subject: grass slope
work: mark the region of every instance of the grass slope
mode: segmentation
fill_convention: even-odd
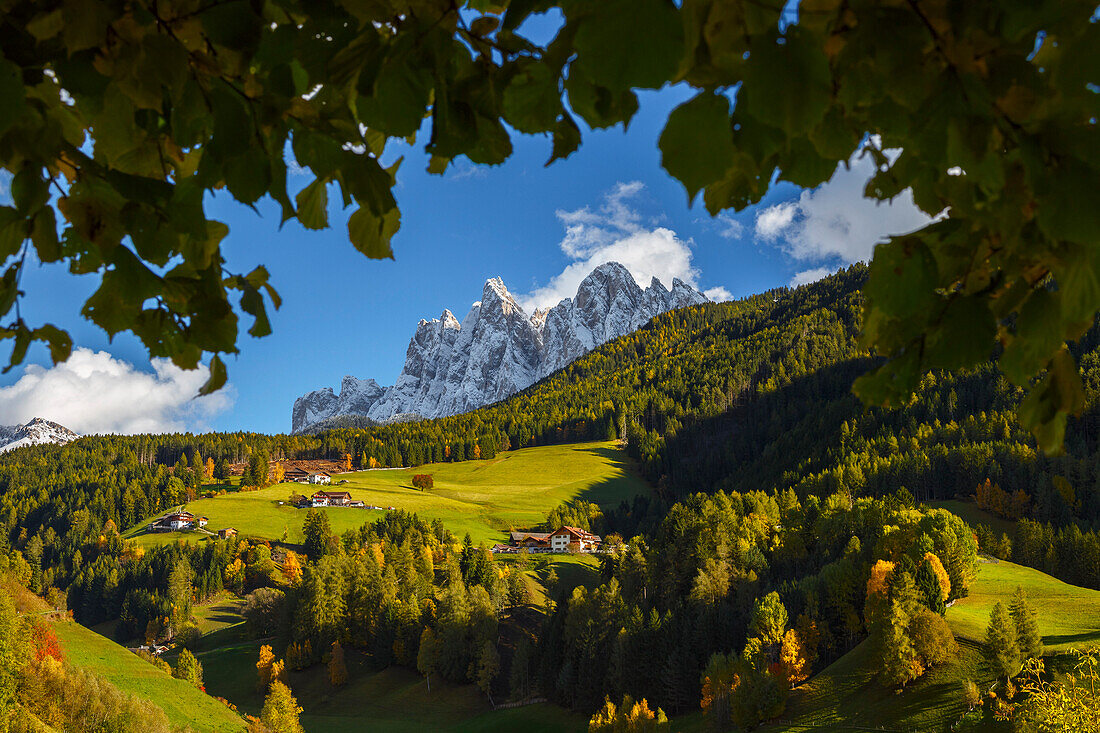
[[[289,683],[303,711],[301,721],[307,733],[347,733],[369,730],[384,733],[411,733],[428,730],[450,733],[475,733],[504,730],[511,726],[530,731],[584,731],[588,720],[552,705],[541,704],[493,712],[480,690],[474,685],[453,685],[435,680],[429,693],[423,678],[408,669],[393,667],[380,671],[372,670],[365,656],[349,648],[347,655],[349,682],[340,688],[332,688],[328,682],[326,669],[322,664],[305,671],[289,673]],[[245,642],[198,654],[206,672],[206,684],[211,693],[231,700],[244,712],[258,714],[264,700],[255,687],[256,678],[255,663],[261,642]]]
[[[1037,611],[1040,630],[1049,653],[1100,641],[1100,592],[1071,586],[1036,570],[1003,561],[981,563],[969,596],[956,602],[945,615],[960,644],[960,656],[909,685],[899,696],[875,678],[877,666],[868,642],[864,642],[794,691],[781,720],[761,730],[776,731],[846,730],[856,727],[895,730],[941,730],[962,716],[961,683],[968,678],[986,690],[995,677],[984,661],[981,644],[991,609],[998,600],[1008,604],[1017,586],[1023,587]]]
[[[1016,522],[999,517],[978,507],[974,502],[955,500],[927,501],[929,506],[948,510],[958,516],[965,521],[972,527],[983,525],[990,529],[998,536],[1006,534],[1011,538],[1015,536],[1016,528]]]
[[[227,733],[245,730],[245,722],[223,704],[181,680],[175,679],[144,661],[123,647],[73,621],[56,622],[54,626],[67,660],[106,679],[127,693],[152,701],[164,710],[173,726],[186,726],[199,733]]]
[[[1071,647],[1100,643],[1100,592],[1067,584],[1037,570],[1005,561],[980,563],[977,577],[971,587],[969,596],[956,602],[947,612],[946,618],[957,636],[983,641],[991,610],[997,601],[1009,604],[1017,587],[1022,587],[1038,613],[1038,621],[1044,644],[1048,652],[1065,651]]]
[[[611,507],[651,489],[631,471],[625,453],[612,442],[537,447],[505,452],[491,460],[433,464],[407,469],[378,470],[341,474],[338,478],[349,482],[338,486],[369,505],[399,508],[418,513],[422,518],[439,519],[459,538],[469,531],[474,541],[500,542],[510,527],[529,527],[544,520],[546,512],[564,501],[580,498]],[[289,542],[300,542],[304,510],[278,505],[292,493],[308,493],[313,487],[285,483],[254,492],[243,492],[190,502],[188,510],[208,517],[211,530],[233,525],[244,535],[278,540],[286,530]],[[377,518],[382,512],[361,509],[326,508],[333,530],[339,533]],[[200,533],[141,534],[148,520],[125,533],[146,545],[168,543],[182,537],[200,539]],[[412,475],[420,473],[433,474],[435,487],[428,492],[411,488]]]
[[[794,691],[780,720],[760,729],[766,731],[846,730],[855,727],[866,730],[879,728],[904,731],[938,731],[959,718],[965,710],[961,692],[962,680],[970,679],[982,685],[992,681],[992,675],[985,667],[980,647],[970,642],[960,641],[960,656],[911,683],[900,696],[876,679],[877,666],[869,642],[865,641]]]

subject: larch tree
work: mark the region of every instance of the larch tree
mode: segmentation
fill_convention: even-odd
[[[329,663],[328,664],[328,675],[330,684],[334,687],[338,687],[343,685],[347,682],[348,674],[345,659],[344,651],[338,640],[334,641],[331,646]]]
[[[261,720],[272,733],[305,733],[298,718],[303,709],[298,706],[296,699],[287,685],[280,681],[275,681],[271,685],[261,712]]]

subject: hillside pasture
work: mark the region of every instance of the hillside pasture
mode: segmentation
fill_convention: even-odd
[[[164,710],[173,726],[188,727],[197,733],[233,733],[246,730],[244,720],[222,703],[203,693],[188,683],[174,678],[138,657],[127,649],[74,622],[58,621],[53,624],[66,658],[70,662],[107,680],[126,693],[152,701]]]
[[[349,491],[353,498],[371,505],[408,510],[426,519],[439,519],[460,539],[467,531],[475,542],[501,542],[510,528],[529,528],[545,520],[545,513],[565,500],[584,499],[611,508],[651,489],[632,471],[624,451],[613,442],[545,446],[505,452],[493,459],[425,465],[407,469],[380,469],[341,474],[337,478],[347,483],[325,487],[285,483],[256,491],[236,492],[188,503],[187,511],[208,517],[210,530],[233,526],[244,536],[277,540],[286,532],[288,542],[301,543],[305,511],[285,504],[291,493],[310,494],[319,488]],[[323,509],[337,534],[379,518],[385,510],[332,507]],[[197,531],[148,534],[144,530],[151,518],[129,529],[124,535],[148,546],[184,539],[202,541],[210,535]],[[413,474],[432,473],[435,488],[425,491],[412,488]]]
[[[869,641],[863,641],[851,651],[793,691],[785,711],[778,720],[759,729],[766,732],[792,731],[855,730],[938,731],[955,722],[966,710],[962,697],[962,682],[967,679],[987,688],[993,677],[984,663],[980,646],[964,640],[960,642],[960,655],[909,684],[900,695],[877,679],[878,665]]]
[[[1008,606],[1018,586],[1023,588],[1031,604],[1037,610],[1039,627],[1047,653],[1065,651],[1071,648],[1100,643],[1100,592],[1067,584],[1040,571],[1005,561],[979,563],[978,574],[967,597],[959,600],[947,611],[946,617],[956,636],[983,641],[991,610],[998,600]]]

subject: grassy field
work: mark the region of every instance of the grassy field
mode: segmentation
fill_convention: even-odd
[[[491,460],[427,465],[409,469],[379,470],[342,474],[337,478],[348,482],[338,486],[369,505],[399,508],[418,513],[422,518],[440,519],[458,538],[469,532],[475,541],[500,542],[510,528],[528,528],[544,520],[546,512],[564,501],[579,498],[613,507],[651,489],[631,471],[625,453],[612,442],[537,447],[503,453]],[[294,484],[281,484],[258,491],[233,493],[189,503],[188,510],[208,517],[210,530],[233,525],[242,535],[278,539],[286,532],[289,542],[300,542],[304,511],[280,504],[292,493],[308,492],[315,488]],[[338,533],[378,518],[382,512],[362,509],[326,508],[333,529]],[[183,538],[202,540],[201,533],[142,534],[148,519],[125,533],[144,545],[159,544]],[[411,488],[413,474],[432,473],[435,487],[424,492]]]
[[[482,692],[474,685],[453,685],[434,680],[430,693],[422,676],[408,669],[393,667],[380,671],[371,670],[365,657],[350,649],[347,653],[349,682],[340,688],[332,688],[327,679],[325,667],[321,665],[305,671],[289,673],[289,683],[304,711],[300,719],[308,733],[340,733],[365,730],[400,733],[429,730],[453,733],[476,733],[501,730],[514,726],[530,731],[583,731],[588,720],[552,705],[541,704],[493,712]],[[208,692],[232,700],[243,712],[258,714],[263,701],[255,686],[255,668],[260,642],[245,642],[198,654],[204,666]]]
[[[1017,586],[1022,587],[1038,613],[1039,628],[1048,651],[1059,652],[1077,646],[1100,643],[1100,592],[1069,585],[1037,570],[1004,561],[980,563],[978,576],[971,587],[969,596],[956,602],[947,612],[946,618],[957,636],[980,640],[984,640],[990,612],[997,601],[1009,604]]]
[[[937,508],[943,508],[957,515],[973,527],[983,525],[994,531],[999,538],[1001,534],[1006,534],[1011,538],[1015,536],[1016,528],[1016,522],[1004,519],[979,508],[974,502],[956,500],[928,501],[929,506]]]
[[[127,693],[152,701],[163,708],[173,726],[188,726],[197,733],[227,733],[245,730],[244,721],[220,702],[204,694],[184,681],[175,679],[144,661],[123,647],[74,622],[62,621],[53,624],[67,660],[106,679]]]
[[[962,680],[968,679],[987,687],[993,676],[985,667],[980,649],[973,643],[961,641],[959,657],[912,682],[900,696],[876,679],[877,665],[868,642],[864,642],[792,692],[786,710],[778,722],[762,727],[761,731],[861,730],[882,729],[898,731],[938,731],[959,718],[965,709],[961,693]]]

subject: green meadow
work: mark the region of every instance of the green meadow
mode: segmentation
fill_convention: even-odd
[[[245,729],[245,722],[225,705],[185,682],[174,678],[138,657],[128,650],[91,630],[71,621],[60,621],[53,624],[67,661],[77,666],[88,670],[109,681],[126,693],[152,701],[164,710],[173,726],[188,726],[197,733],[234,733]]]
[[[545,520],[545,513],[565,500],[584,499],[610,508],[651,490],[630,468],[626,455],[614,442],[543,446],[505,452],[490,460],[425,465],[407,469],[379,469],[338,475],[331,489],[348,490],[353,498],[371,505],[408,510],[428,519],[439,519],[459,538],[468,532],[476,543],[503,541],[509,528],[528,528]],[[305,511],[282,504],[293,493],[311,493],[319,487],[285,483],[256,491],[228,493],[218,497],[193,501],[187,507],[192,513],[208,516],[211,531],[232,525],[244,536],[280,539],[285,531],[289,542],[301,542],[301,529]],[[323,509],[337,534],[381,517],[382,511],[334,507]],[[125,533],[145,546],[183,539],[200,540],[208,536],[198,532],[144,534],[149,518]],[[434,489],[422,491],[412,488],[412,475],[424,473],[433,475]]]
[[[997,601],[1009,604],[1017,587],[1022,587],[1038,614],[1039,627],[1047,653],[1065,651],[1071,648],[1100,643],[1100,592],[1067,584],[1040,571],[1005,561],[979,563],[977,577],[971,587],[969,596],[959,600],[947,611],[946,617],[956,636],[983,641],[991,610]]]

